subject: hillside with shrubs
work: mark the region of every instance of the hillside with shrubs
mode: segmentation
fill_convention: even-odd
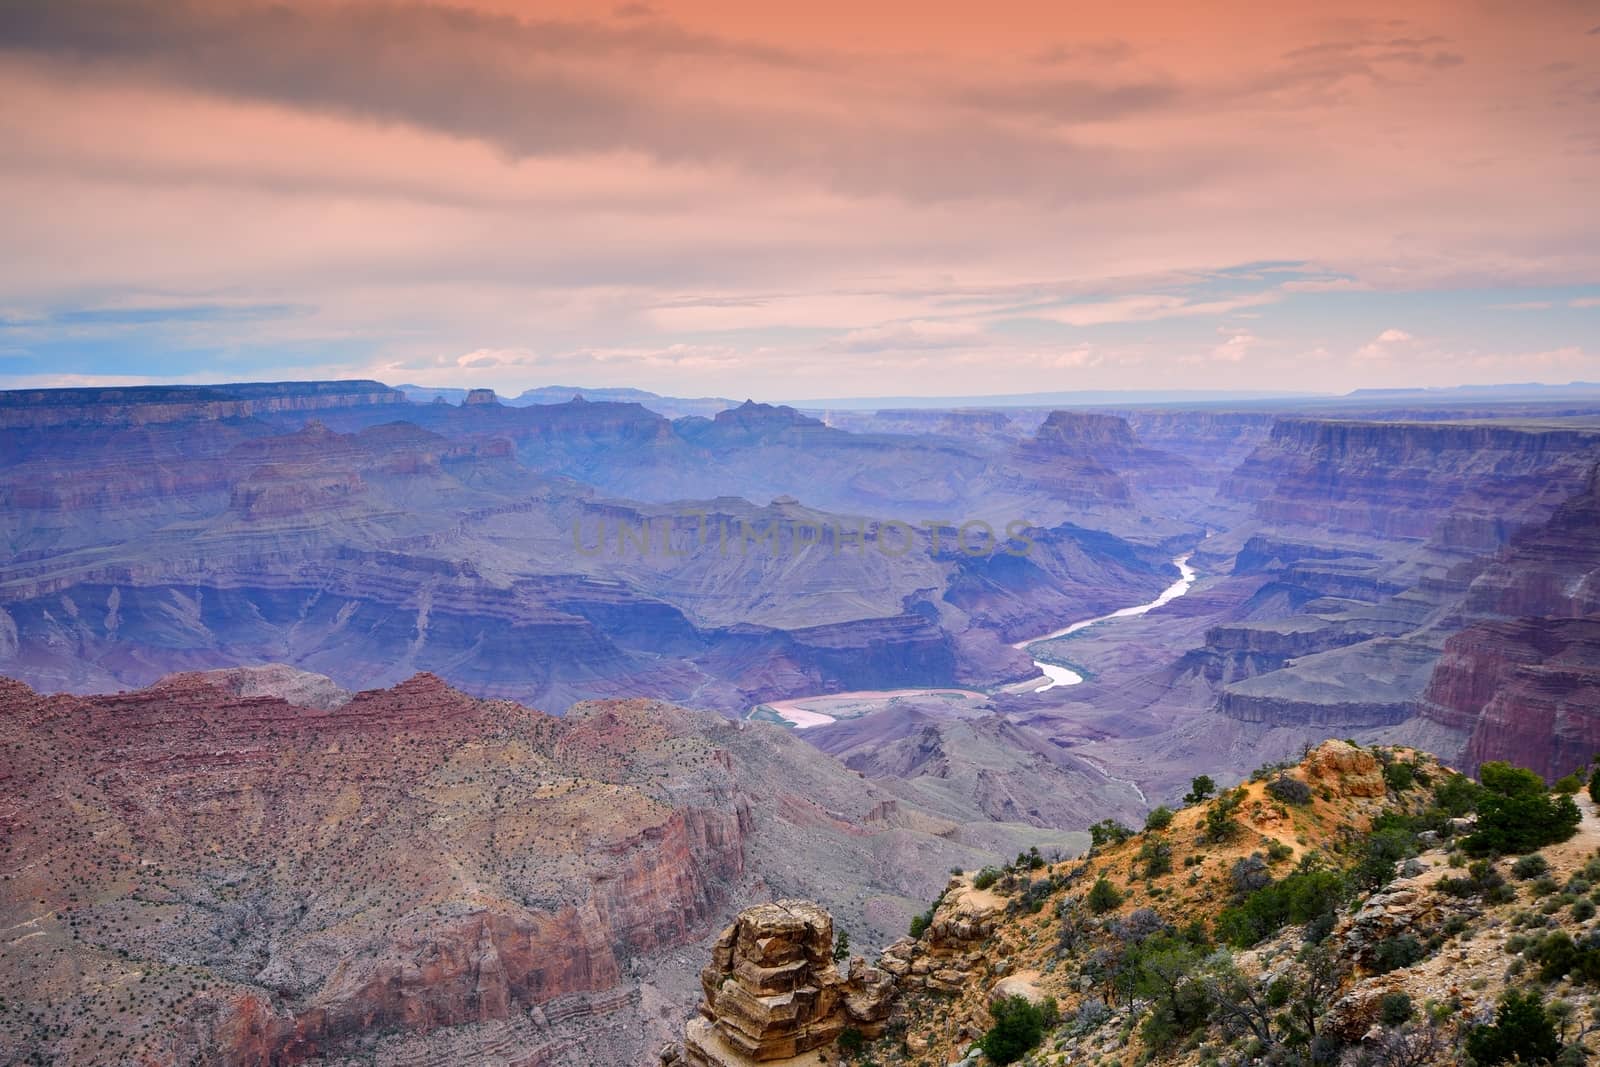
[[[943,895],[879,961],[898,983],[899,1004],[886,1033],[873,1042],[850,1041],[851,1061],[862,1065],[1006,1064],[1143,1065],[1271,1065],[1588,1064],[1600,1058],[1600,825],[1587,769],[1554,783],[1503,763],[1485,763],[1475,781],[1414,750],[1328,741],[1292,764],[1265,767],[1231,790],[1199,777],[1180,808],[1156,807],[1139,830],[1108,820],[1095,825],[1089,855],[1056,863],[1030,852],[1004,867],[954,873]]]

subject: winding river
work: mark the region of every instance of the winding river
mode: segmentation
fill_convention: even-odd
[[[985,694],[970,690],[942,687],[925,689],[872,690],[799,697],[762,704],[798,730],[836,722],[838,717],[803,706],[824,701],[835,705],[883,700],[903,696],[922,695],[985,699]],[[1103,622],[1146,614],[1186,594],[1195,582],[1197,573],[1189,564],[1192,552],[1172,559],[1181,576],[1151,601],[1073,623],[1045,634],[1013,643],[1012,647],[1026,651],[1030,646],[1076,633]],[[1031,691],[1041,693],[1057,687],[1079,684],[1085,679],[1072,669],[1034,659],[1034,664],[1046,681]]]
[[[1192,553],[1175,558],[1172,562],[1180,572],[1180,578],[1165,589],[1152,601],[1114,611],[1108,614],[1074,622],[1062,628],[1043,635],[1014,643],[1012,647],[1025,650],[1030,646],[1076,633],[1103,622],[1146,614],[1186,594],[1196,580],[1196,573],[1189,563]],[[1045,683],[1032,691],[1039,693],[1058,687],[1078,684],[1083,681],[1082,675],[1070,669],[1034,659],[1034,664],[1047,679]]]

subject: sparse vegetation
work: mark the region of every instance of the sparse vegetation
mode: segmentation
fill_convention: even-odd
[[[1514,1061],[1526,1063],[1555,1060],[1561,1051],[1561,1046],[1554,1026],[1537,992],[1510,990],[1502,998],[1497,1008],[1494,1024],[1475,1027],[1466,1038],[1466,1049],[1474,1062],[1484,1067]]]
[[[1122,895],[1108,878],[1101,876],[1094,884],[1087,898],[1087,902],[1089,909],[1098,915],[1116,909],[1122,902]]]
[[[1035,1004],[1023,996],[1012,996],[999,999],[992,1005],[990,1011],[995,1022],[978,1043],[991,1063],[1003,1065],[1015,1062],[1039,1045],[1046,1030],[1056,1025],[1059,1017],[1055,999],[1046,999],[1042,1004]]]
[[[1188,805],[1194,805],[1202,803],[1216,793],[1217,787],[1213,779],[1207,775],[1199,775],[1192,779],[1190,791],[1183,798],[1184,803]]]
[[[1548,794],[1542,779],[1532,771],[1512,767],[1509,763],[1490,761],[1479,768],[1483,790],[1477,802],[1478,815],[1477,828],[1462,844],[1467,851],[1476,855],[1492,853],[1525,853],[1568,838],[1575,832],[1580,820],[1578,808],[1570,796]]]

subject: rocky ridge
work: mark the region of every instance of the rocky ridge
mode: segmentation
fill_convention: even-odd
[[[285,668],[179,675],[140,691],[92,697],[47,696],[0,679],[0,829],[6,863],[0,882],[0,928],[9,931],[0,969],[0,1059],[6,1062],[200,1064],[384,1063],[607,1064],[635,1062],[682,1022],[694,991],[691,964],[728,915],[747,903],[803,895],[828,900],[863,946],[884,942],[955,866],[1025,847],[1068,848],[1072,836],[931,812],[866,782],[778,727],[738,723],[648,700],[583,702],[558,719],[511,702],[473,698],[424,673],[392,689],[342,694],[329,683]]]
[[[1470,1040],[1493,1022],[1503,993],[1531,989],[1545,1000],[1551,1042],[1568,1045],[1559,1063],[1590,1062],[1600,1024],[1577,960],[1600,944],[1591,896],[1600,897],[1600,809],[1581,795],[1576,833],[1515,864],[1495,857],[1470,864],[1460,851],[1474,820],[1449,816],[1477,793],[1426,754],[1328,741],[1296,764],[1267,768],[1249,783],[1157,821],[1141,834],[1108,835],[1086,861],[1052,865],[1023,856],[1007,868],[957,875],[908,937],[886,948],[878,965],[893,977],[898,996],[882,1038],[866,1044],[861,1061],[888,1065],[1075,1064],[1206,1067],[1254,1063],[1458,1065]],[[997,1060],[983,1051],[1020,999],[1040,1021],[1027,1042]],[[1334,893],[1323,903],[1267,915],[1268,901],[1312,900],[1317,892]]]

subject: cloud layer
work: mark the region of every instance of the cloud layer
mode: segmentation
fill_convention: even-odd
[[[1589,203],[1600,172],[1600,47],[1580,4],[1422,4],[1320,5],[1133,5],[1095,13],[1003,0],[986,12],[912,4],[719,5],[707,0],[647,6],[291,0],[272,4],[139,0],[0,0],[0,217],[11,251],[0,265],[0,385],[66,374],[204,378],[335,373],[517,388],[556,380],[771,397],[908,391],[936,393],[1162,385],[1328,389],[1556,375],[1600,377],[1600,226]]]

